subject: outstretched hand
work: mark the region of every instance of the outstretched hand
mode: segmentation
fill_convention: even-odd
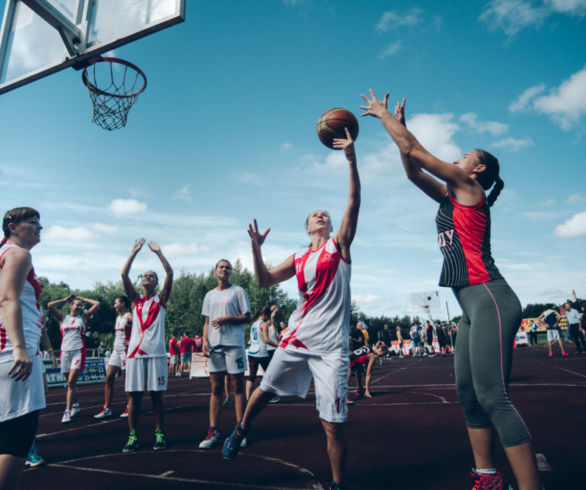
[[[134,244],[132,249],[132,253],[135,254],[139,252],[143,246],[145,242],[145,238],[139,238],[141,239],[137,239]]]
[[[405,106],[406,98],[404,97],[401,102],[397,101],[395,105],[394,116],[396,120],[406,127],[405,112]]]
[[[353,147],[354,141],[347,127],[345,127],[346,137],[345,139],[341,138],[333,138],[333,149],[343,149],[347,155],[349,152],[353,152]]]
[[[253,225],[249,224],[248,233],[251,239],[253,245],[257,245],[259,248],[263,244],[267,236],[270,231],[270,228],[267,228],[263,234],[260,234],[258,230],[257,220],[253,218]]]
[[[158,243],[151,241],[149,243],[148,241],[148,246],[152,252],[157,253],[158,253],[162,250],[161,249]]]
[[[368,89],[372,99],[370,99],[362,93],[361,96],[365,101],[367,105],[359,107],[367,112],[361,114],[362,117],[370,115],[376,117],[380,118],[387,110],[387,106],[388,98],[390,94],[389,92],[386,93],[382,101],[378,100],[372,89]]]

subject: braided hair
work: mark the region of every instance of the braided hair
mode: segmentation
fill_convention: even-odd
[[[504,182],[500,177],[500,168],[498,159],[488,152],[480,149],[475,150],[479,163],[484,165],[486,167],[485,171],[477,175],[477,182],[486,190],[492,189],[487,197],[487,202],[489,206],[493,205],[500,193],[504,187]]]

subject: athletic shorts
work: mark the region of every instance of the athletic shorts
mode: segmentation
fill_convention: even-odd
[[[414,339],[413,341],[412,339],[412,346],[417,348],[418,347],[423,347],[423,343],[422,341],[418,339]]]
[[[181,356],[181,362],[183,363],[187,363],[191,362],[191,353],[182,353]]]
[[[248,376],[249,381],[254,382],[257,374],[259,365],[264,369],[265,373],[269,365],[271,359],[269,356],[263,357],[257,357],[248,355],[248,359],[249,373],[249,378]]]
[[[305,399],[313,376],[316,396],[316,406],[320,418],[330,423],[344,423],[347,417],[348,377],[349,357],[347,352],[331,352],[320,354],[310,354],[294,352],[278,348],[264,376],[260,386],[263,391],[283,396],[295,395]]]
[[[126,370],[127,355],[125,350],[114,350],[110,356],[107,365],[109,366],[113,366],[117,367],[122,370]]]
[[[213,373],[226,372],[230,374],[240,374],[245,372],[246,368],[246,351],[244,346],[221,346],[211,349],[207,365],[208,367],[208,372]]]
[[[142,392],[146,389],[148,391],[167,391],[168,373],[167,361],[165,357],[153,357],[149,358],[127,358],[126,367],[125,392]]]
[[[176,354],[172,355],[170,355],[170,364],[172,365],[176,365],[178,360],[178,355]]]
[[[68,373],[71,369],[76,369],[82,372],[85,366],[85,361],[86,355],[85,348],[81,348],[81,349],[65,351],[61,351],[60,364],[61,362],[61,373],[63,374]]]
[[[547,333],[547,340],[548,342],[557,341],[561,340],[560,337],[559,331],[556,329],[549,330],[548,328]]]
[[[349,366],[354,369],[356,368],[360,368],[362,365],[367,363],[368,361],[368,355],[363,355],[351,361],[350,362]]]
[[[0,455],[11,455],[20,458],[25,458],[28,454],[38,428],[39,416],[38,410],[16,418],[0,423]]]

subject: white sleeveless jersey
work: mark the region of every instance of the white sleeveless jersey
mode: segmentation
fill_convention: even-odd
[[[165,309],[161,304],[159,295],[158,294],[148,299],[141,295],[134,304],[132,329],[131,336],[128,348],[128,358],[166,357],[165,326],[164,327]]]
[[[127,347],[123,344],[126,339],[126,328],[132,329],[132,323],[127,321],[128,314],[130,313],[126,312],[116,318],[115,329],[115,335],[113,347],[113,350],[126,350]]]
[[[38,300],[42,291],[42,287],[35,274],[33,267],[28,274],[21,293],[19,299],[21,306],[24,336],[27,352],[31,357],[38,354],[38,347],[42,333],[43,323],[43,315]],[[9,339],[7,333],[2,324],[2,319],[0,315],[0,363],[7,362],[13,362],[12,353],[13,349]],[[8,250],[19,247],[14,244],[6,244],[0,248],[0,261]],[[0,267],[0,275],[3,270]]]
[[[264,322],[260,319],[253,323],[251,327],[250,334],[250,345],[249,349],[248,354],[255,357],[268,357],[267,346],[264,340],[260,326]]]
[[[62,338],[61,351],[69,351],[82,349],[85,347],[84,340],[84,336],[85,326],[81,316],[71,317],[73,316],[66,315],[63,320],[60,327]]]
[[[278,344],[278,339],[276,329],[271,323],[268,328],[268,335],[271,340],[276,344]],[[277,348],[272,345],[268,344],[266,344],[267,348],[268,351],[275,350]]]
[[[309,248],[294,254],[294,262],[300,297],[297,308],[292,314],[289,320],[287,332],[279,346],[290,351],[313,353],[331,352],[335,350],[348,351],[349,337],[350,306],[351,302],[350,287],[351,266],[342,257],[333,238],[314,252]]]

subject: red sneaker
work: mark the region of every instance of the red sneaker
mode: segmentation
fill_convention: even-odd
[[[553,357],[553,353],[549,353],[548,355],[548,359],[549,358]]]
[[[567,352],[563,352],[562,355],[562,357],[568,357],[568,353]]]
[[[513,490],[513,488],[505,481],[503,475],[497,471],[495,474],[479,474],[472,470],[471,475],[474,485],[471,490]]]

